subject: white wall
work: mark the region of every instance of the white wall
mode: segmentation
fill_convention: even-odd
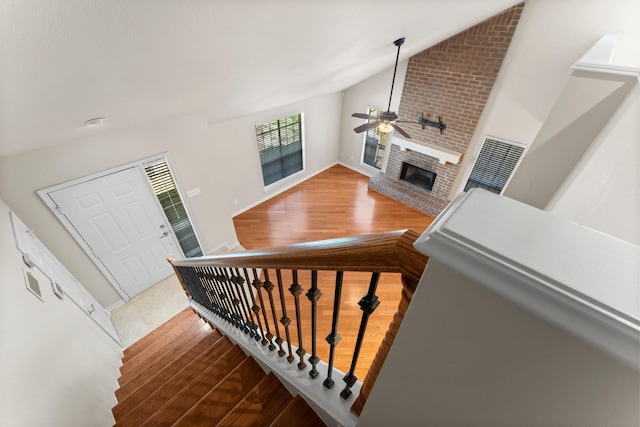
[[[628,95],[636,81],[635,77],[605,75],[598,73],[576,71],[568,81],[558,100],[553,107],[549,116],[538,133],[506,189],[504,195],[543,210],[565,181]],[[607,174],[603,174],[608,185],[613,185]]]
[[[640,85],[635,81],[633,89],[619,109],[602,131],[570,175],[547,206],[546,210],[560,216],[638,245],[640,245],[640,176],[639,168],[640,158],[640,121]]]
[[[0,424],[10,426],[108,426],[114,423],[110,408],[116,404],[114,392],[118,387],[117,381],[122,350],[109,336],[69,299],[59,300],[53,293],[49,280],[37,269],[32,271],[40,285],[44,303],[27,290],[23,270],[28,268],[22,261],[21,253],[15,248],[9,214],[9,207],[0,199],[0,363],[2,370],[0,385]]]
[[[227,160],[221,162],[217,175],[224,178],[225,185],[218,190],[224,195],[220,202],[227,211],[236,214],[249,208],[261,201],[271,197],[298,182],[302,181],[334,164],[338,161],[338,151],[342,100],[339,93],[312,99],[307,101],[212,125],[208,129],[209,139],[218,158]],[[297,113],[303,113],[304,133],[305,170],[270,187],[265,192],[255,134],[255,125]],[[219,187],[219,183],[212,181],[207,184]],[[206,170],[206,159],[203,159],[202,168]],[[233,204],[236,199],[238,204]]]
[[[268,193],[264,192],[261,172],[258,160],[254,125],[297,112],[305,112],[306,141],[306,170],[296,178],[308,177],[337,161],[341,106],[340,94],[333,94],[274,110],[209,126],[201,114],[151,124],[132,129],[94,136],[89,135],[90,128],[86,129],[86,137],[54,146],[0,158],[0,195],[49,249],[103,306],[107,307],[120,300],[120,296],[34,192],[39,189],[105,170],[164,152],[170,152],[179,185],[185,190],[200,187],[201,195],[185,199],[201,237],[205,252],[224,244],[233,245],[237,242],[231,214],[274,194],[281,188],[276,187]]]
[[[640,396],[638,372],[569,334],[507,301],[433,259],[429,262],[384,365],[359,421],[359,425],[370,427],[395,425],[402,426],[520,426],[524,425],[577,427],[622,426],[636,427],[640,422],[638,407]]]

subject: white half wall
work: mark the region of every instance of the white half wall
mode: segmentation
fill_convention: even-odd
[[[523,425],[580,427],[621,426],[636,427],[640,422],[638,407],[640,396],[638,372],[538,317],[520,308],[431,258],[359,421],[360,426],[463,426],[486,427]]]
[[[49,279],[37,269],[31,270],[23,263],[22,255],[15,247],[9,214],[9,207],[0,199],[0,363],[2,370],[0,385],[0,424],[10,426],[111,426],[114,422],[110,408],[117,403],[114,393],[118,386],[119,368],[122,355],[121,348],[68,297],[61,301],[54,295]],[[43,302],[26,289],[24,269],[31,271],[40,284]]]

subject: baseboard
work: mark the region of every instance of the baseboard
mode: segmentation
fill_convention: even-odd
[[[376,173],[380,171],[377,170],[375,171],[370,173],[359,169],[357,169],[350,165],[340,161],[335,164],[338,164],[353,171],[361,174],[370,178]]]
[[[110,316],[112,310],[113,310],[123,305],[126,301],[122,299],[120,299],[120,300],[109,306],[104,309],[109,313]]]
[[[257,201],[235,212],[230,213],[232,218],[241,214],[245,212],[286,191],[319,174],[336,165],[341,163],[337,161],[317,171],[310,175],[303,178],[292,181],[282,187],[280,187]],[[346,165],[343,166],[347,167]]]
[[[236,248],[241,247],[241,245],[239,241],[234,241],[236,242],[230,244],[226,241],[222,243],[208,250],[207,249],[206,255],[215,255],[219,252],[224,249],[225,250],[221,253],[234,252]]]

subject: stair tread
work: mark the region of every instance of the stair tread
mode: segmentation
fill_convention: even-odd
[[[192,320],[193,316],[198,317],[191,308],[186,308],[170,319],[125,349],[123,351],[123,363],[128,361],[146,348],[154,343],[158,340],[164,338],[167,334],[171,334],[172,332],[179,333],[181,330],[176,327],[179,325],[184,326],[184,322],[187,321]]]
[[[298,394],[278,416],[270,425],[270,427],[297,427],[303,425],[306,427],[326,427],[326,424],[322,420],[303,398]]]
[[[217,360],[204,369],[190,382],[180,389],[176,387],[171,395],[170,389],[159,399],[154,398],[154,405],[141,405],[142,410],[130,417],[132,426],[149,426],[170,425],[176,421],[225,378],[227,374],[244,361],[247,357],[238,346],[234,346]]]
[[[153,357],[157,357],[157,353],[165,349],[169,346],[174,346],[177,342],[185,339],[197,331],[201,329],[204,323],[201,321],[193,321],[191,318],[189,321],[184,323],[180,333],[174,332],[166,335],[163,339],[153,342],[146,348],[141,351],[135,356],[126,360],[123,358],[121,367],[120,368],[120,377],[118,380],[121,384],[131,373],[137,370],[141,366],[145,366],[149,358]]]
[[[116,396],[120,395],[119,403],[113,408],[113,413],[114,417],[117,421],[136,408],[139,404],[162,388],[164,384],[170,382],[177,375],[184,376],[190,369],[201,370],[201,366],[205,366],[214,361],[232,347],[231,342],[218,331],[216,330],[203,338],[195,345],[178,357],[173,363],[157,373],[152,377],[147,380],[132,392],[127,395],[120,393],[116,393]]]
[[[134,389],[155,373],[163,369],[171,363],[174,359],[194,345],[202,338],[214,331],[207,323],[201,322],[200,323],[184,331],[183,335],[174,339],[169,343],[161,347],[159,347],[143,361],[129,365],[124,365],[122,374],[118,381],[122,390],[131,386],[128,385],[133,383]]]
[[[266,375],[262,369],[253,358],[247,358],[244,362],[235,369],[228,375],[215,387],[177,421],[173,426],[208,426],[215,425],[219,422],[241,401],[243,397],[253,389]]]
[[[273,373],[269,373],[262,381],[247,394],[245,398],[236,405],[218,425],[231,427],[235,426],[252,425],[269,425],[286,407],[293,399],[293,397],[279,380]]]

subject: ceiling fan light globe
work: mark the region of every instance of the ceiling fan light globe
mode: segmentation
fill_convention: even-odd
[[[379,132],[384,133],[388,133],[395,129],[392,127],[391,123],[387,121],[388,122],[381,122],[378,126],[378,128]]]

